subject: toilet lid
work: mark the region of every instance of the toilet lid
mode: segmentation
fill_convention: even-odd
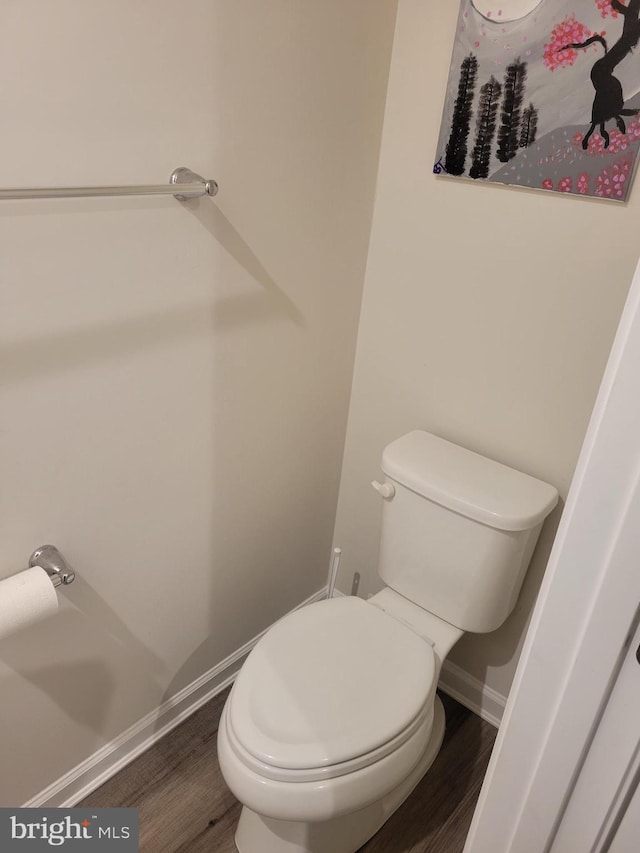
[[[305,770],[338,764],[372,752],[410,728],[431,700],[435,686],[435,662],[432,647],[403,624],[384,612],[356,597],[343,597],[315,603],[286,616],[272,627],[253,649],[236,680],[230,699],[230,718],[234,734],[243,748],[258,761],[276,768]]]

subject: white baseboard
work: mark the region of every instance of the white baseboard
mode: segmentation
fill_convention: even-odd
[[[232,683],[249,653],[266,631],[263,631],[231,655],[140,720],[116,738],[93,754],[30,800],[22,807],[71,807],[100,786],[202,706]],[[303,602],[298,607],[326,598],[327,591],[325,587]]]
[[[497,728],[501,722],[506,702],[506,698],[451,662],[445,660],[441,672],[438,686],[441,690]]]

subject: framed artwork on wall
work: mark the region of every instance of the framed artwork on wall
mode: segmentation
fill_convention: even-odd
[[[434,171],[438,174],[620,201],[627,200],[640,148],[640,51],[635,51],[640,39],[640,0],[471,0],[461,0]]]

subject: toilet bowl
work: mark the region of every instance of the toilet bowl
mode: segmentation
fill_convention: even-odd
[[[218,733],[218,759],[225,781],[243,806],[235,838],[239,853],[353,853],[374,834],[417,785],[437,755],[444,733],[444,711],[435,691],[443,660],[465,631],[487,632],[499,627],[513,609],[544,519],[559,499],[554,487],[425,432],[415,431],[388,445],[383,454],[384,485],[373,483],[384,500],[378,573],[387,586],[366,601],[353,597],[332,598],[295,611],[277,622],[255,646],[238,676],[226,702]]]
[[[282,619],[257,644],[235,682],[221,718],[218,739],[219,763],[228,786],[244,806],[236,840],[240,853],[350,853],[364,843],[410,793],[437,755],[444,732],[444,714],[440,700],[434,695],[441,661],[425,631],[434,617],[396,596],[400,618],[390,614],[395,594],[388,590],[367,602],[351,596],[315,603]],[[463,633],[451,626],[445,629],[450,645]]]

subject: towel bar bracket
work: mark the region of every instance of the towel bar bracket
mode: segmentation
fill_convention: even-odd
[[[186,167],[179,167],[171,174],[170,181],[171,185],[190,183],[201,183],[205,186],[203,194],[212,197],[216,195],[218,191],[218,185],[216,181],[212,179],[206,179]],[[192,197],[188,195],[175,194],[175,198],[181,201],[185,201]]]

